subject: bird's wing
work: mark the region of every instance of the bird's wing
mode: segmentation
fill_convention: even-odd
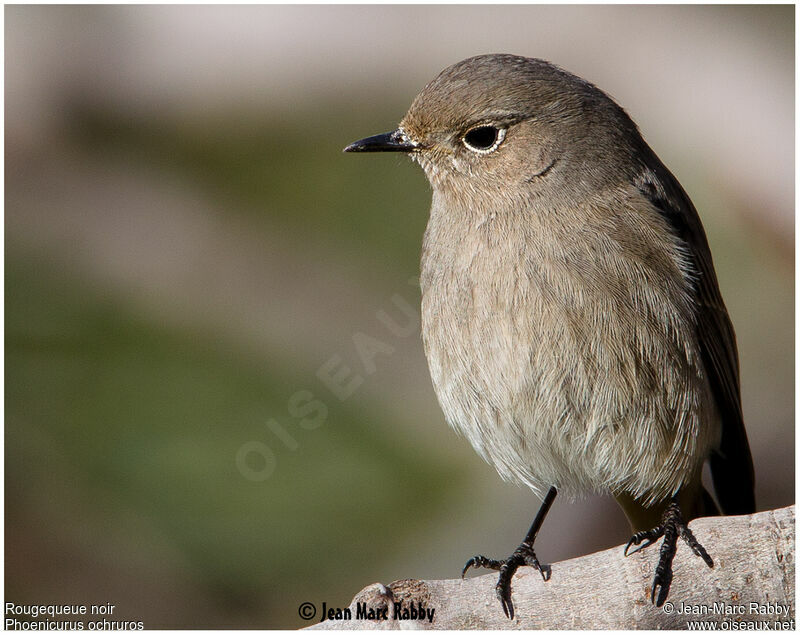
[[[688,196],[675,178],[648,147],[642,171],[636,181],[636,186],[659,211],[687,247],[697,275],[694,291],[698,339],[704,364],[722,420],[722,436],[719,448],[711,453],[710,464],[715,492],[723,513],[731,515],[753,513],[755,508],[753,464],[743,420],[740,391],[738,355],[734,330],[720,292],[707,240],[697,212]]]

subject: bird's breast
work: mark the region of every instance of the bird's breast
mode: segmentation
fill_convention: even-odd
[[[679,426],[688,426],[687,443],[694,442],[698,426],[708,413],[708,391],[697,363],[696,342],[684,280],[670,253],[627,252],[620,244],[621,237],[588,227],[567,229],[553,221],[549,227],[535,219],[490,214],[469,221],[432,213],[424,240],[421,270],[423,339],[434,387],[448,422],[467,437],[479,453],[505,477],[537,488],[556,483],[570,492],[580,491],[580,483],[626,483],[648,478],[662,488],[673,487],[671,468],[689,455]],[[613,478],[604,472],[613,463],[624,463]],[[637,469],[646,471],[644,460],[652,465],[650,477],[633,474]],[[657,465],[664,467],[669,476],[654,477]],[[646,455],[641,448],[644,433],[650,446]],[[642,484],[629,486],[642,491]]]
[[[427,230],[423,249],[421,279],[422,291],[423,337],[434,380],[444,391],[458,389],[482,393],[491,399],[491,393],[502,393],[505,399],[528,373],[532,352],[539,347],[553,325],[547,319],[556,309],[547,302],[550,294],[543,283],[542,269],[544,256],[534,237],[505,226],[505,221],[492,214],[461,225],[441,225],[432,218]],[[494,396],[498,407],[503,399],[498,394]]]

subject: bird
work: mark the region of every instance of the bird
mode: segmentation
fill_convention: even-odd
[[[711,568],[714,560],[688,527],[689,520],[702,516],[747,514],[755,511],[754,470],[743,419],[736,336],[719,288],[708,242],[698,213],[685,190],[648,145],[627,112],[597,86],[545,60],[508,54],[484,54],[465,59],[441,71],[416,97],[396,129],[348,144],[344,152],[401,152],[422,167],[432,188],[432,202],[421,250],[421,332],[433,387],[446,419],[506,481],[528,486],[543,502],[524,541],[508,558],[499,560],[476,555],[462,569],[485,568],[500,571],[495,591],[507,618],[515,618],[510,583],[519,566],[533,566],[547,582],[553,572],[535,556],[534,541],[558,493],[574,501],[593,492],[613,496],[630,522],[632,535],[623,553],[645,548],[663,537],[649,600],[661,607],[668,597],[679,537]],[[709,463],[716,502],[701,481],[704,464]]]

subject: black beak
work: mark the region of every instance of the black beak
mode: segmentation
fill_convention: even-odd
[[[407,153],[415,151],[419,146],[411,142],[404,133],[399,130],[364,138],[349,145],[342,151],[347,152],[403,152]]]

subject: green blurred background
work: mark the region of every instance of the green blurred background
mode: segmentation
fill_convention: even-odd
[[[386,328],[386,316],[407,325],[401,306],[418,304],[418,257],[430,193],[422,172],[403,156],[342,156],[341,147],[358,138],[393,128],[418,90],[442,68],[474,53],[510,52],[549,59],[601,86],[623,105],[691,195],[706,225],[722,288],[739,337],[745,414],[757,469],[759,508],[781,507],[794,501],[794,6],[452,6],[120,6],[5,6],[5,600],[20,603],[115,603],[115,619],[142,619],[147,627],[293,628],[305,625],[296,612],[301,602],[344,606],[365,585],[408,577],[454,577],[474,552],[503,557],[519,543],[538,504],[532,493],[503,483],[444,422],[430,385],[416,322],[399,335]],[[613,502],[594,496],[577,504],[557,503],[536,545],[550,563],[626,541],[627,525]],[[348,367],[353,393],[341,400],[319,376]],[[372,368],[360,358],[355,345],[367,336],[381,342]]]

